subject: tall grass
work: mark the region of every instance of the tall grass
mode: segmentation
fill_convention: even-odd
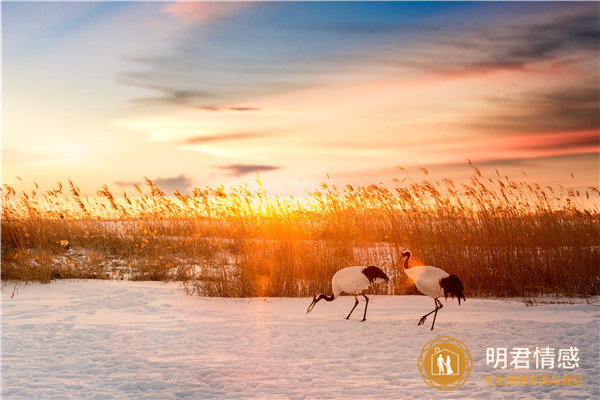
[[[598,207],[599,190],[593,186],[582,193],[570,187],[542,187],[526,178],[486,177],[470,163],[473,173],[469,182],[458,184],[449,179],[433,180],[423,168],[419,177],[394,180],[391,186],[373,185],[341,188],[327,183],[308,191],[304,198],[270,196],[259,182],[258,189],[250,190],[246,184],[235,187],[194,188],[191,194],[176,193],[169,197],[149,179],[131,195],[116,196],[104,185],[92,199],[87,197],[71,182],[43,192],[36,184],[31,192],[18,192],[6,185],[2,192],[2,279],[49,282],[53,279],[70,278],[180,280],[189,294],[208,296],[306,296],[329,291],[331,277],[336,270],[349,265],[378,265],[392,278],[389,284],[375,287],[373,292],[392,294],[414,293],[414,289],[402,271],[401,251],[408,247],[415,256],[413,262],[439,266],[461,278],[469,296],[520,296],[527,298],[541,294],[559,294],[571,296],[592,296],[600,294],[600,213]]]

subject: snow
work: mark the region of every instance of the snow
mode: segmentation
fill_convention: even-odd
[[[430,331],[430,318],[423,327],[416,325],[421,315],[433,310],[433,299],[423,296],[371,296],[366,321],[361,323],[363,300],[349,321],[344,319],[355,301],[352,297],[341,297],[332,302],[319,302],[311,314],[304,313],[312,299],[282,298],[224,299],[185,296],[177,283],[88,280],[84,281],[60,281],[49,284],[20,286],[14,296],[11,285],[3,287],[2,310],[2,399],[207,399],[216,398],[239,399],[399,399],[528,398],[577,399],[600,398],[599,343],[599,308],[597,304],[548,304],[528,308],[518,300],[467,299],[461,306],[449,299],[438,313],[435,331]],[[416,365],[423,345],[441,335],[459,339],[468,347],[473,360],[473,369],[465,385],[448,392],[441,392],[425,384]],[[486,347],[529,347],[533,351],[537,345],[564,349],[575,345],[579,350],[579,368],[572,370],[500,370],[486,364]],[[487,386],[484,376],[511,375],[582,375],[583,385]]]

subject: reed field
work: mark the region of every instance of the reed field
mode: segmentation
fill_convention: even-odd
[[[546,187],[531,182],[527,176],[517,179],[505,177],[498,173],[491,177],[484,176],[474,165],[469,164],[473,172],[469,182],[458,184],[449,179],[438,180],[422,168],[418,178],[407,176],[400,168],[398,177],[390,185],[338,186],[326,183],[307,191],[305,197],[271,196],[259,180],[255,190],[247,186],[194,188],[191,194],[165,193],[149,179],[133,193],[116,195],[105,186],[92,197],[87,197],[70,181],[49,191],[42,190],[36,185],[30,191],[18,191],[6,185],[2,188],[2,281],[49,282],[56,279],[114,279],[182,281],[186,292],[193,295],[239,297],[262,296],[311,296],[318,292],[330,292],[330,278],[338,269],[352,265],[377,265],[390,276],[390,284],[373,287],[370,292],[381,294],[414,294],[415,288],[402,271],[401,250],[410,249],[413,254],[410,265],[435,265],[460,277],[469,296],[518,296],[528,300],[540,295],[588,297],[600,295],[600,229],[599,190],[593,186],[582,192],[568,186]]]

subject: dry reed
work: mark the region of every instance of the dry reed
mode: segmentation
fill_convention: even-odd
[[[254,191],[243,185],[236,187],[196,188],[189,194],[175,193],[169,197],[146,177],[145,190],[136,186],[136,196],[114,196],[106,185],[92,198],[87,197],[69,180],[67,192],[60,183],[54,189],[43,192],[36,184],[31,192],[18,192],[6,185],[2,191],[2,279],[46,282],[62,278],[180,280],[189,294],[209,296],[306,296],[329,290],[330,278],[337,269],[351,265],[378,265],[391,275],[390,285],[374,287],[373,292],[385,294],[413,293],[414,289],[401,270],[400,251],[409,247],[418,262],[441,267],[461,278],[470,296],[518,296],[528,298],[541,294],[556,294],[587,297],[600,294],[600,217],[597,188],[589,188],[583,193],[571,187],[543,187],[525,178],[485,177],[470,163],[473,173],[470,181],[458,185],[449,179],[434,182],[426,169],[421,169],[422,179],[394,180],[391,188],[378,185],[337,187],[324,182],[303,198],[269,196],[262,184]]]

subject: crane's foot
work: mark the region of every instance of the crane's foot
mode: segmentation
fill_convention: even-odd
[[[360,321],[362,322],[366,321],[366,318],[364,318]]]
[[[425,316],[421,317],[421,318],[418,323],[418,326],[423,325],[426,319],[426,316]]]

